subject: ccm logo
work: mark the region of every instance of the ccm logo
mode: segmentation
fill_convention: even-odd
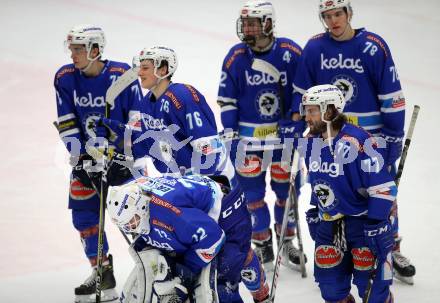
[[[233,211],[238,209],[242,204],[244,200],[244,194],[243,194],[232,204],[234,205],[230,206],[223,211],[222,214],[222,218],[226,218],[231,215]]]

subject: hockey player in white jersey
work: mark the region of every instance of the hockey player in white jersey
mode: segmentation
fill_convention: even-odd
[[[80,25],[72,28],[69,32],[65,42],[66,48],[71,54],[72,64],[65,65],[59,69],[55,76],[54,84],[57,98],[58,126],[59,134],[70,154],[73,167],[70,182],[69,207],[72,211],[72,219],[74,227],[78,230],[85,253],[92,267],[92,274],[85,282],[75,289],[76,302],[95,302],[95,285],[97,258],[99,210],[99,197],[94,187],[96,180],[87,173],[83,165],[88,161],[93,161],[92,157],[86,152],[86,143],[101,136],[105,136],[105,132],[99,132],[94,123],[104,116],[106,91],[117,78],[130,68],[128,64],[102,59],[106,40],[103,31],[99,26],[89,25]],[[109,114],[111,118],[126,123],[133,103],[139,101],[139,86],[135,83],[120,94]],[[104,233],[102,288],[102,301],[110,301],[118,297],[114,289],[116,283],[113,272],[112,256],[108,254],[109,247]],[[116,164],[110,167],[108,173],[108,180],[110,184],[116,185],[126,181],[131,175],[129,170]],[[112,150],[123,151],[110,142]]]
[[[362,127],[376,136],[380,136],[387,141],[387,147],[383,152],[384,159],[392,176],[396,175],[396,160],[400,157],[402,150],[402,141],[404,133],[405,111],[405,100],[391,52],[385,40],[378,35],[363,28],[355,29],[351,26],[353,11],[350,0],[338,0],[333,1],[321,0],[319,4],[319,17],[325,28],[325,32],[312,37],[305,46],[298,68],[294,82],[296,92],[294,96],[293,111],[298,112],[301,96],[305,90],[315,85],[331,83],[337,86],[344,94],[347,103],[344,111],[350,122]],[[411,284],[415,273],[415,268],[410,262],[400,251],[400,240],[398,228],[397,202],[393,206],[393,227],[396,243],[393,253],[393,263],[396,277]]]
[[[275,12],[272,4],[268,1],[260,0],[256,1],[248,1],[241,7],[237,25],[237,34],[241,42],[233,46],[224,59],[218,93],[218,103],[221,108],[221,120],[226,133],[232,138],[231,157],[236,168],[239,181],[243,187],[249,202],[248,206],[253,218],[253,231],[252,240],[259,256],[266,269],[272,270],[274,258],[270,212],[265,200],[266,178],[267,170],[270,170],[271,180],[270,185],[276,196],[274,206],[275,228],[277,239],[280,233],[284,209],[288,198],[290,157],[283,157],[283,146],[280,142],[277,133],[280,122],[292,114],[286,111],[291,107],[293,89],[292,83],[299,58],[302,50],[295,42],[287,38],[275,36]],[[285,263],[295,266],[300,263],[299,251],[293,244],[292,240],[295,235],[295,220],[289,220],[283,254]],[[258,70],[252,66],[255,60],[261,60],[275,67],[281,76],[279,80],[268,73]],[[244,151],[242,142],[247,144]]]

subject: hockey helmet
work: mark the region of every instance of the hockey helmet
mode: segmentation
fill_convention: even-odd
[[[262,27],[262,33],[267,36],[274,33],[275,23],[275,11],[273,6],[271,2],[262,0],[250,0],[245,3],[240,10],[240,16],[237,21],[237,34],[240,40],[243,41],[245,36],[243,32],[243,18],[256,18],[260,19]],[[272,25],[268,30],[266,27],[267,22],[270,18]]]
[[[314,86],[308,89],[303,95],[301,104],[300,109],[300,114],[305,117],[305,106],[310,105],[314,105],[319,106],[322,119],[325,120],[324,115],[327,111],[328,105],[333,104],[338,112],[338,113],[342,113],[345,105],[345,99],[343,93],[336,86],[327,84],[323,85]]]
[[[146,60],[152,60],[154,65],[154,74],[157,78],[162,79],[166,78],[174,74],[177,69],[178,63],[177,56],[174,50],[170,48],[162,46],[156,46],[149,48],[144,48],[140,53],[136,60],[139,62]],[[162,65],[162,61],[166,61],[168,65],[168,73],[164,76],[159,76],[157,73],[157,69]]]
[[[109,187],[109,192],[106,203],[112,221],[125,232],[129,233],[148,234],[150,230],[149,215],[149,204],[151,197],[144,192],[136,181],[131,182],[120,186],[113,186]]]
[[[65,47],[68,48],[72,44],[77,44],[84,45],[87,52],[88,60],[95,60],[89,57],[92,49],[94,45],[97,45],[99,50],[99,57],[101,57],[103,53],[106,43],[104,32],[101,27],[93,25],[77,25],[72,28],[68,33],[65,42]]]

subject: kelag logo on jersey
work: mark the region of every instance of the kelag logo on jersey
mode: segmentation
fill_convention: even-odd
[[[250,86],[258,86],[262,84],[268,84],[277,83],[276,79],[270,75],[265,73],[249,73],[248,70],[245,70],[246,83]],[[285,71],[280,71],[280,77],[281,83],[284,87],[287,83],[287,75]]]
[[[92,94],[87,92],[87,96],[79,96],[78,97],[77,92],[74,88],[73,92],[74,102],[76,106],[81,107],[93,107],[91,108],[98,107],[104,107],[106,103],[105,100],[104,96],[100,96],[93,98]],[[113,109],[115,105],[112,105],[111,109]]]
[[[355,80],[354,79],[347,75],[338,75],[332,79],[331,83],[340,89],[344,96],[346,103],[346,105],[348,105],[356,100],[358,93],[358,86]]]
[[[339,53],[337,58],[332,57],[330,58],[325,58],[323,53],[321,53],[321,70],[342,69],[348,69],[353,70],[358,73],[364,73],[364,70],[360,59],[349,58],[345,58],[344,59],[343,54]]]
[[[274,119],[275,116],[279,114],[280,108],[279,99],[277,95],[276,91],[269,89],[265,90],[260,91],[256,98],[256,106],[261,118],[265,120],[270,120]]]

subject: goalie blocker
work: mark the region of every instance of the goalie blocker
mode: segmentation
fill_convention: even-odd
[[[177,178],[169,176],[157,178],[141,178],[121,186],[110,187],[107,202],[107,208],[113,222],[126,232],[140,235],[130,249],[136,264],[125,285],[121,298],[122,302],[150,302],[155,295],[162,302],[185,302],[188,298],[193,302],[242,302],[238,289],[238,284],[242,279],[247,288],[253,290],[252,294],[257,302],[267,298],[268,288],[265,278],[261,273],[257,257],[250,247],[251,231],[251,221],[242,190],[238,188],[231,191],[228,187],[203,176],[194,175]]]

